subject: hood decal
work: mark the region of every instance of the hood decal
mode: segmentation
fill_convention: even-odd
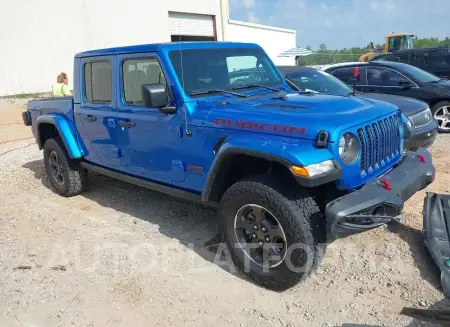
[[[239,129],[257,130],[265,132],[274,133],[288,134],[305,135],[307,129],[303,127],[290,126],[278,124],[264,123],[258,122],[244,121],[236,120],[236,121],[229,119],[218,118],[214,120],[214,125],[218,126],[227,127],[231,127]]]

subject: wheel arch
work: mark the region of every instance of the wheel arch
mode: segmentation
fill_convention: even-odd
[[[56,115],[42,115],[37,118],[37,142],[40,149],[43,149],[45,142],[50,138],[56,137],[60,137],[70,158],[75,159],[84,157],[85,152],[79,143],[74,128],[71,123],[68,119],[62,116]]]
[[[218,202],[225,191],[231,185],[244,177],[251,175],[265,172],[276,171],[285,174],[289,173],[293,180],[295,179],[289,170],[290,163],[284,158],[274,155],[254,150],[247,149],[239,147],[228,147],[218,153],[208,174],[202,196],[202,201],[207,202],[211,201]]]
[[[428,103],[430,107],[430,108],[441,102],[449,102],[450,104],[450,97],[444,98],[438,97],[440,98],[435,98],[429,101]]]

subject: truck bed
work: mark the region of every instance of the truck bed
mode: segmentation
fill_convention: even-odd
[[[44,98],[36,100],[32,100],[28,102],[27,108],[31,113],[34,122],[34,115],[37,115],[36,118],[43,114],[52,113],[56,113],[66,115],[69,117],[73,116],[73,96],[68,97],[48,98]]]
[[[33,135],[37,138],[37,127],[36,122],[39,117],[46,114],[55,114],[64,116],[68,119],[73,122],[74,120],[74,111],[73,98],[71,95],[70,97],[44,98],[36,100],[32,100],[28,102],[27,107],[29,113],[31,117]]]

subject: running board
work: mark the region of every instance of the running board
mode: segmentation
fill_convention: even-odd
[[[116,179],[138,186],[142,187],[172,196],[180,199],[210,207],[218,208],[218,204],[215,202],[206,202],[202,201],[201,195],[157,183],[144,179],[137,177],[132,176],[125,174],[93,164],[84,162],[84,161],[80,163],[82,167],[88,170]]]

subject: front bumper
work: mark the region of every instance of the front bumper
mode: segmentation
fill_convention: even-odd
[[[426,148],[432,145],[437,136],[438,132],[437,128],[437,124],[433,122],[433,124],[429,124],[418,130],[411,131],[409,137],[404,140],[404,147],[405,151],[416,151],[420,147]]]
[[[417,152],[405,154],[398,164],[385,174],[373,180],[365,185],[360,189],[337,199],[327,204],[325,211],[327,221],[328,231],[334,238],[339,238],[376,228],[389,222],[401,212],[404,202],[418,191],[423,189],[428,185],[434,181],[435,171],[430,153],[427,150],[420,148]]]

